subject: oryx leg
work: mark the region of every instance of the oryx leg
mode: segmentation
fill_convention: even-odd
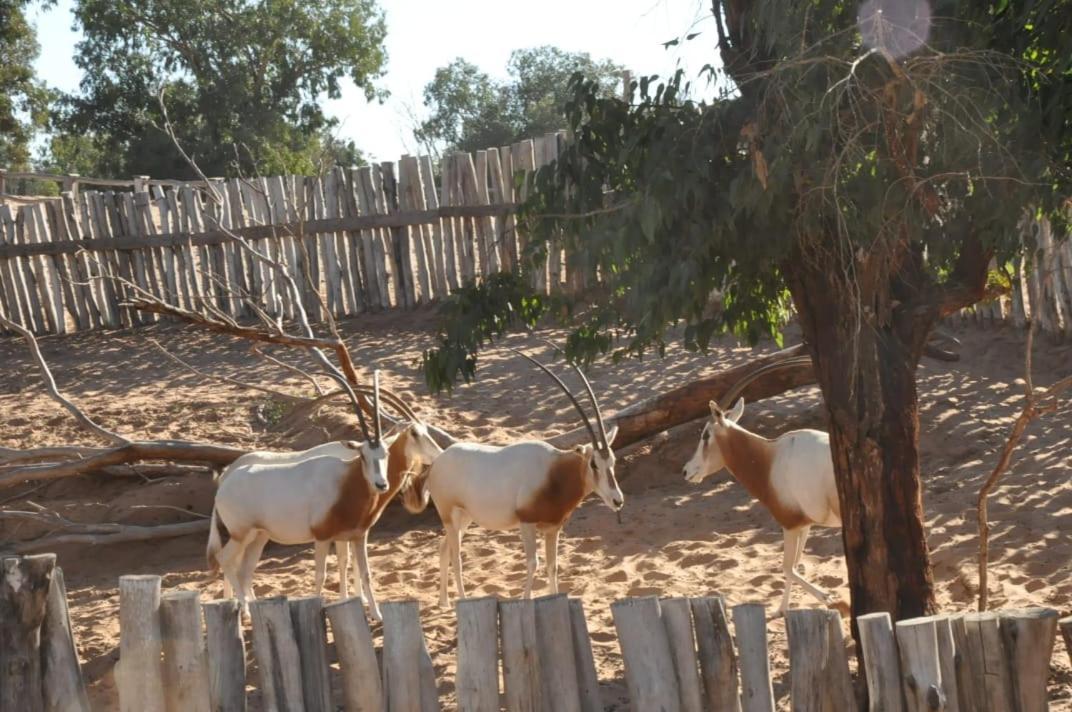
[[[472,520],[464,510],[456,508],[451,515],[451,522],[447,529],[447,538],[451,551],[457,595],[460,600],[466,598],[463,580],[460,547],[463,533]]]
[[[790,569],[790,576],[794,579],[811,595],[818,600],[824,605],[830,605],[830,597],[828,593],[808,582],[798,571],[798,566],[801,560],[806,542],[810,533],[810,525],[801,527],[798,531],[797,544],[792,565]]]
[[[559,593],[557,567],[557,549],[560,530],[558,527],[544,532],[545,548],[545,556],[547,564],[547,573],[549,581],[550,593],[555,594]]]
[[[520,531],[526,562],[526,576],[523,595],[526,599],[531,598],[534,576],[537,566],[537,532],[535,524],[521,524]]]
[[[347,540],[336,540],[334,543],[339,579],[339,591],[341,600],[348,598],[348,580],[347,582],[350,548],[350,542]],[[357,592],[361,591],[358,587]]]
[[[247,546],[243,555],[239,571],[239,584],[246,595],[247,600],[255,600],[255,595],[252,588],[253,575],[265,546],[270,538],[268,532],[260,531],[257,535]]]
[[[321,595],[324,582],[326,575],[326,562],[328,554],[332,545],[332,541],[316,541],[314,544],[314,587],[315,591],[314,595],[319,596]]]
[[[449,606],[448,583],[451,553],[448,533],[445,531],[441,539],[439,548],[440,566],[440,608],[446,608]]]
[[[236,596],[242,606],[243,613],[248,615],[248,604],[246,600],[246,595],[241,578],[241,571],[244,554],[246,549],[258,536],[258,530],[250,529],[240,537],[232,535],[228,542],[219,552],[217,559],[225,580],[224,593],[227,598]]]
[[[367,548],[368,534],[365,530],[352,543],[354,550],[356,567],[359,571],[370,613],[375,620],[382,621],[382,614],[375,599],[369,570]]]

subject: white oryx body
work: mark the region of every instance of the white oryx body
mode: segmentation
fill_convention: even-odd
[[[614,475],[615,456],[610,446],[618,432],[616,427],[609,434],[605,429],[597,400],[586,377],[574,366],[584,383],[597,417],[598,435],[579,403],[562,381],[544,366],[521,352],[517,352],[547,373],[564,391],[579,413],[591,437],[591,442],[568,450],[560,450],[545,442],[526,441],[504,446],[492,446],[473,443],[455,443],[443,452],[404,498],[404,505],[413,512],[421,511],[432,499],[444,525],[445,535],[440,547],[440,604],[448,606],[448,569],[453,566],[458,597],[466,596],[462,579],[460,544],[465,529],[474,521],[484,528],[499,531],[520,530],[527,566],[523,597],[530,598],[537,564],[537,532],[544,535],[549,585],[553,594],[558,592],[557,563],[557,544],[559,533],[571,514],[586,496],[594,491],[616,512],[625,501]]]
[[[783,529],[784,541],[783,566],[785,586],[778,614],[784,614],[789,604],[791,583],[795,580],[825,605],[833,605],[830,595],[805,580],[796,570],[812,525],[840,527],[841,518],[828,434],[816,430],[806,429],[787,432],[773,441],[754,434],[737,424],[744,410],[743,398],[730,413],[723,412],[713,400],[710,404],[712,415],[704,430],[694,455],[684,467],[685,479],[695,483],[725,467],[748,491],[768,509]]]

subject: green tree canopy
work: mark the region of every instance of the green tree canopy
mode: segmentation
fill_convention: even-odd
[[[33,2],[29,0],[0,0],[0,167],[27,167],[30,156],[29,149],[34,133],[45,126],[51,96],[45,85],[36,79],[33,64],[40,51],[34,29],[27,20],[26,11]]]
[[[376,0],[329,0],[317,3],[244,0],[148,0],[79,0],[74,11],[85,38],[78,46],[76,60],[84,75],[79,95],[69,97],[60,122],[61,143],[55,146],[54,160],[99,155],[102,173],[189,176],[190,170],[162,130],[163,120],[158,98],[162,94],[179,140],[210,175],[232,175],[237,172],[310,172],[323,154],[335,155],[343,148],[329,133],[334,123],[319,106],[323,96],[338,98],[342,80],[349,77],[371,100],[379,95],[373,81],[383,72],[385,24]]]
[[[714,334],[730,330],[751,340],[781,331],[793,307],[800,322],[826,404],[855,615],[882,609],[904,618],[933,609],[934,595],[922,514],[915,370],[929,335],[940,318],[988,296],[988,269],[1020,254],[1024,215],[1065,223],[1072,186],[1072,1],[870,0],[862,4],[837,1],[713,0],[725,94],[709,104],[687,100],[682,77],[641,79],[632,105],[604,94],[598,84],[577,76],[567,110],[574,138],[553,169],[541,171],[525,215],[535,260],[553,237],[568,242],[577,267],[598,270],[603,279],[589,306],[568,311],[568,354],[583,361],[601,353],[636,354],[663,346],[670,326],[683,324],[686,346],[704,349]],[[531,292],[525,273],[470,286],[446,305],[441,345],[424,356],[426,375],[433,388],[473,376],[480,347],[505,330],[546,314],[546,298]],[[721,310],[709,310],[709,295],[721,292]]]
[[[417,138],[439,151],[470,151],[499,146],[564,128],[566,120],[564,108],[570,96],[569,79],[578,72],[595,81],[602,94],[612,94],[618,85],[622,68],[608,60],[595,61],[586,53],[567,52],[551,45],[512,51],[507,67],[508,79],[503,82],[495,81],[476,66],[460,58],[437,70],[434,79],[424,88],[424,103],[431,113],[416,131]]]

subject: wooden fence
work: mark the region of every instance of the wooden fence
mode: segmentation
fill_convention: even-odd
[[[158,315],[134,312],[121,306],[133,294],[124,281],[185,309],[214,308],[237,320],[260,310],[273,317],[294,317],[296,306],[271,269],[241,248],[227,231],[245,238],[254,249],[285,263],[301,291],[301,302],[312,320],[322,320],[325,308],[337,317],[398,307],[411,307],[439,299],[468,280],[515,266],[525,238],[515,230],[514,212],[526,189],[526,175],[555,159],[565,135],[556,133],[501,148],[447,156],[435,167],[430,158],[405,156],[398,162],[351,169],[336,167],[320,177],[287,176],[180,183],[140,177],[134,181],[103,181],[110,186],[133,190],[85,190],[94,179],[43,176],[65,182],[62,197],[16,206],[0,205],[0,313],[40,334],[135,326],[156,321]],[[534,276],[535,286],[546,291],[566,283],[566,266],[560,249],[551,255],[545,272]]]
[[[251,651],[262,709],[421,712],[442,709],[438,683],[425,642],[416,601],[383,603],[383,624],[375,639],[359,598],[324,605],[318,597],[288,599],[276,596],[251,603]],[[1058,626],[1072,655],[1072,617],[1060,621],[1051,609],[1033,609],[922,618],[892,623],[887,613],[862,616],[859,621],[871,709],[884,711],[1035,712],[1048,709],[1047,680]],[[721,596],[701,598],[630,598],[613,603],[611,610],[624,663],[625,681],[633,710],[773,712],[775,705],[769,661],[766,608],[750,602],[727,609]],[[457,604],[455,699],[458,710],[480,712],[527,710],[594,712],[605,709],[582,603],[558,595],[529,600],[465,599]],[[238,604],[234,599],[203,602],[192,590],[162,593],[159,576],[123,576],[119,581],[120,656],[115,675],[121,711],[146,712],[189,710],[244,711],[247,706],[247,647]],[[52,555],[5,558],[0,586],[0,709],[85,711],[89,709],[68,621],[62,575]],[[822,712],[856,709],[857,703],[840,616],[826,609],[796,609],[787,614],[789,668],[787,684],[793,711]]]
[[[255,249],[286,263],[301,291],[301,303],[313,321],[324,319],[324,308],[336,317],[432,302],[471,279],[515,267],[526,238],[515,230],[514,212],[529,183],[523,176],[556,159],[565,134],[556,133],[497,149],[449,155],[436,166],[428,156],[354,169],[335,168],[324,175],[180,182],[139,176],[130,181],[0,171],[0,196],[5,180],[33,178],[60,182],[62,197],[0,206],[0,314],[40,334],[135,326],[154,322],[162,317],[121,307],[130,294],[122,279],[184,309],[215,308],[235,319],[251,316],[255,308],[273,317],[294,317],[296,305],[270,269],[242,249],[223,229],[246,238]],[[976,305],[953,319],[983,324],[1008,323],[1021,327],[1037,315],[1042,331],[1055,339],[1072,338],[1072,240],[1058,240],[1045,222],[1025,224],[1039,250],[1031,265],[1019,264],[1012,294]],[[554,247],[532,285],[545,292],[583,286],[589,276],[571,270],[561,247]],[[1041,304],[1033,306],[1030,294],[1041,294]]]

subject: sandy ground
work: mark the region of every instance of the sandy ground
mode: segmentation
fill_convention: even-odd
[[[606,709],[627,709],[621,659],[608,607],[617,598],[642,595],[691,596],[722,593],[730,604],[758,600],[774,610],[781,592],[781,533],[768,513],[723,472],[696,486],[685,484],[679,472],[695,446],[701,425],[695,422],[626,452],[618,471],[627,500],[621,525],[598,499],[592,496],[570,520],[560,546],[561,587],[585,603]],[[272,432],[261,420],[275,411],[268,395],[198,377],[164,358],[146,339],[151,336],[197,367],[305,394],[310,384],[250,355],[247,344],[174,327],[156,327],[133,334],[83,335],[41,341],[61,388],[103,424],[134,437],[212,440],[252,448],[304,447],[346,430],[335,413],[303,425],[295,435]],[[947,612],[971,610],[976,592],[974,496],[993,464],[1022,398],[1022,335],[1011,330],[963,328],[961,363],[925,362],[919,372],[925,505],[940,605]],[[577,425],[571,408],[545,377],[500,347],[486,353],[476,384],[459,388],[452,397],[429,397],[415,362],[431,342],[432,314],[368,316],[342,325],[365,375],[382,368],[387,386],[414,399],[423,416],[460,437],[495,442],[555,435]],[[1031,427],[1013,467],[992,499],[992,606],[1047,606],[1072,614],[1072,415],[1068,406]],[[104,547],[65,547],[58,552],[67,580],[73,622],[95,709],[116,709],[113,667],[118,654],[118,575],[159,573],[166,589],[196,589],[209,598],[220,596],[221,582],[205,580],[203,537],[187,537],[160,542]],[[453,706],[454,615],[437,607],[439,525],[431,509],[416,518],[393,506],[371,536],[370,557],[379,600],[413,598],[420,602],[425,633],[434,660],[442,699]],[[21,507],[27,499],[80,521],[119,521],[145,524],[187,521],[196,513],[209,513],[213,488],[205,475],[150,480],[136,475],[109,479],[99,476],[56,482],[13,500],[26,486],[1,492],[5,507]],[[26,447],[58,443],[96,444],[45,396],[20,341],[0,340],[0,446]],[[724,342],[704,356],[671,348],[666,358],[595,366],[592,378],[607,412],[774,348],[772,344],[753,350]],[[471,528],[464,543],[465,576],[470,595],[520,596],[525,568],[517,533],[493,534]],[[818,390],[813,387],[749,406],[742,424],[769,437],[797,427],[823,427]],[[309,594],[313,579],[310,549],[269,545],[254,581],[257,596]],[[807,578],[847,597],[839,532],[815,530],[804,557]],[[781,708],[788,709],[785,622],[775,619],[769,626],[775,692]],[[1042,343],[1036,358],[1036,382],[1043,386],[1068,373],[1072,347]],[[1072,670],[1059,640],[1050,677],[1054,710],[1072,708]],[[42,533],[24,524],[0,523],[0,542]],[[328,598],[338,595],[334,563],[329,568]],[[796,588],[796,605],[813,604]],[[309,363],[303,354],[285,353],[294,362]],[[516,335],[508,344],[530,343]]]

